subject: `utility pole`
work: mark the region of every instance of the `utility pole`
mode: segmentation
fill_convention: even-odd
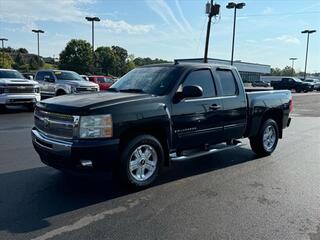
[[[292,57],[288,59],[292,61],[292,76],[294,76],[294,61],[298,59],[296,57]]]
[[[206,41],[205,46],[204,59],[204,63],[207,63],[208,61],[208,54],[209,42],[210,36],[211,24],[211,20],[213,16],[217,16],[219,13],[220,9],[220,5],[218,4],[213,4],[213,0],[211,0],[209,4],[209,1],[206,5],[206,14],[208,14],[208,22],[207,26]]]
[[[31,31],[37,34],[37,45],[38,57],[40,57],[40,53],[39,46],[40,45],[39,42],[39,35],[40,33],[44,33],[44,31],[39,29],[35,30],[37,29],[34,29]]]
[[[4,41],[8,41],[8,39],[6,38],[0,38],[0,41],[2,41],[2,66],[4,66]]]
[[[316,30],[305,30],[300,33],[304,34],[307,33],[307,41],[306,52],[305,63],[304,76],[304,80],[306,80],[307,64],[308,53],[309,43],[309,35],[316,32]]]
[[[234,9],[234,14],[233,31],[232,46],[231,61],[231,65],[233,65],[234,53],[235,36],[236,20],[237,9],[241,9],[247,4],[243,3],[239,3],[229,2],[227,6],[225,7],[228,9]]]

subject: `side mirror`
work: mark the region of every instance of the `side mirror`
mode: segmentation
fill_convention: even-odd
[[[44,76],[44,81],[49,82],[54,82],[54,79],[50,78],[50,76]]]
[[[29,80],[33,80],[33,76],[31,75],[29,75],[28,78]]]
[[[203,90],[200,86],[196,85],[190,85],[192,86],[187,86],[183,87],[182,94],[184,98],[190,98],[201,97],[203,94]]]

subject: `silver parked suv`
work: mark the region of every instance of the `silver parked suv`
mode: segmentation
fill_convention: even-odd
[[[40,91],[42,97],[49,97],[82,92],[94,92],[99,91],[99,85],[85,80],[77,73],[72,71],[58,70],[40,70],[35,74],[35,79],[40,85]]]
[[[9,69],[0,69],[0,109],[5,107],[7,105],[23,105],[27,106],[31,111],[35,103],[40,101],[40,95],[39,84],[34,81],[26,79],[21,73],[15,70]]]

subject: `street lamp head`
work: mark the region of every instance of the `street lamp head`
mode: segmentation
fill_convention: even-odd
[[[95,21],[99,22],[100,20],[100,18],[96,17],[86,17],[84,18],[88,21],[92,21],[91,22]]]
[[[226,7],[226,8],[231,9],[235,8],[238,9],[242,9],[246,4],[245,3],[241,3],[229,2]]]
[[[0,41],[8,41],[8,39],[6,38],[0,38]]]
[[[315,30],[305,30],[301,32],[302,34],[306,33],[311,34],[317,31]]]
[[[245,6],[247,5],[244,3],[238,3],[237,5],[236,3],[236,8],[239,9],[241,9]]]
[[[291,58],[288,59],[290,60],[297,60],[299,58],[293,57]]]
[[[39,29],[35,30],[37,29],[32,29],[32,32],[37,33],[44,33],[44,31]]]
[[[237,4],[233,2],[229,2],[226,7],[226,8],[230,9],[235,8]]]

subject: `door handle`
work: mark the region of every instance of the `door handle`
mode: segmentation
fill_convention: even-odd
[[[213,105],[209,106],[209,109],[213,110],[217,110],[221,108],[221,105],[215,104],[211,104]]]

